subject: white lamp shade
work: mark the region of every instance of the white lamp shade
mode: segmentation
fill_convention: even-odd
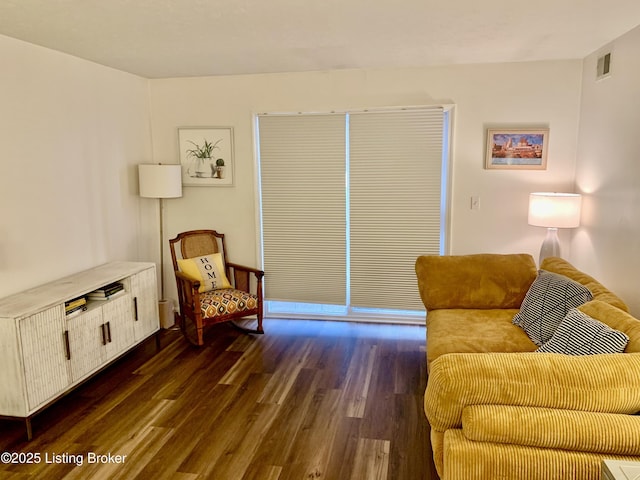
[[[169,164],[139,164],[139,182],[140,196],[148,198],[176,198],[182,196],[182,176],[181,165]]]
[[[531,225],[552,228],[574,228],[579,226],[581,209],[582,198],[580,194],[566,193],[538,192],[530,194],[529,201],[528,223]]]

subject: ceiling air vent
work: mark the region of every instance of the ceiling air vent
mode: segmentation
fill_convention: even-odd
[[[610,76],[611,58],[611,53],[607,53],[598,58],[597,63],[597,79],[601,79]]]

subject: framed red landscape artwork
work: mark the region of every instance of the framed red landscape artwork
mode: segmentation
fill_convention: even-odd
[[[545,170],[547,166],[547,152],[549,129],[487,129],[487,146],[485,160],[485,169],[512,169],[535,170]]]

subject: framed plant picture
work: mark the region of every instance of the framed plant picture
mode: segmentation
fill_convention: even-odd
[[[179,156],[182,169],[182,182],[184,186],[233,186],[233,169],[234,163],[233,140],[233,127],[205,127],[195,128],[187,127],[178,129]]]
[[[547,166],[547,152],[549,129],[488,129],[485,162],[485,169],[511,169],[534,170],[545,170]]]

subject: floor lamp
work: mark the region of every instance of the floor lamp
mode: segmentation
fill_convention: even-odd
[[[580,222],[581,208],[582,198],[580,194],[547,192],[530,193],[529,201],[528,224],[535,226],[547,227],[547,235],[541,247],[539,259],[539,265],[546,258],[552,256],[560,256],[560,245],[558,237],[558,228],[574,228],[579,226]]]
[[[182,176],[181,165],[169,164],[142,164],[138,166],[140,196],[146,198],[159,198],[159,206],[160,269],[161,291],[161,296],[160,303],[163,328],[167,328],[173,324],[173,315],[168,315],[170,319],[166,319],[167,315],[165,309],[167,309],[169,304],[165,298],[164,277],[164,216],[163,199],[168,198],[177,198],[182,196]]]

